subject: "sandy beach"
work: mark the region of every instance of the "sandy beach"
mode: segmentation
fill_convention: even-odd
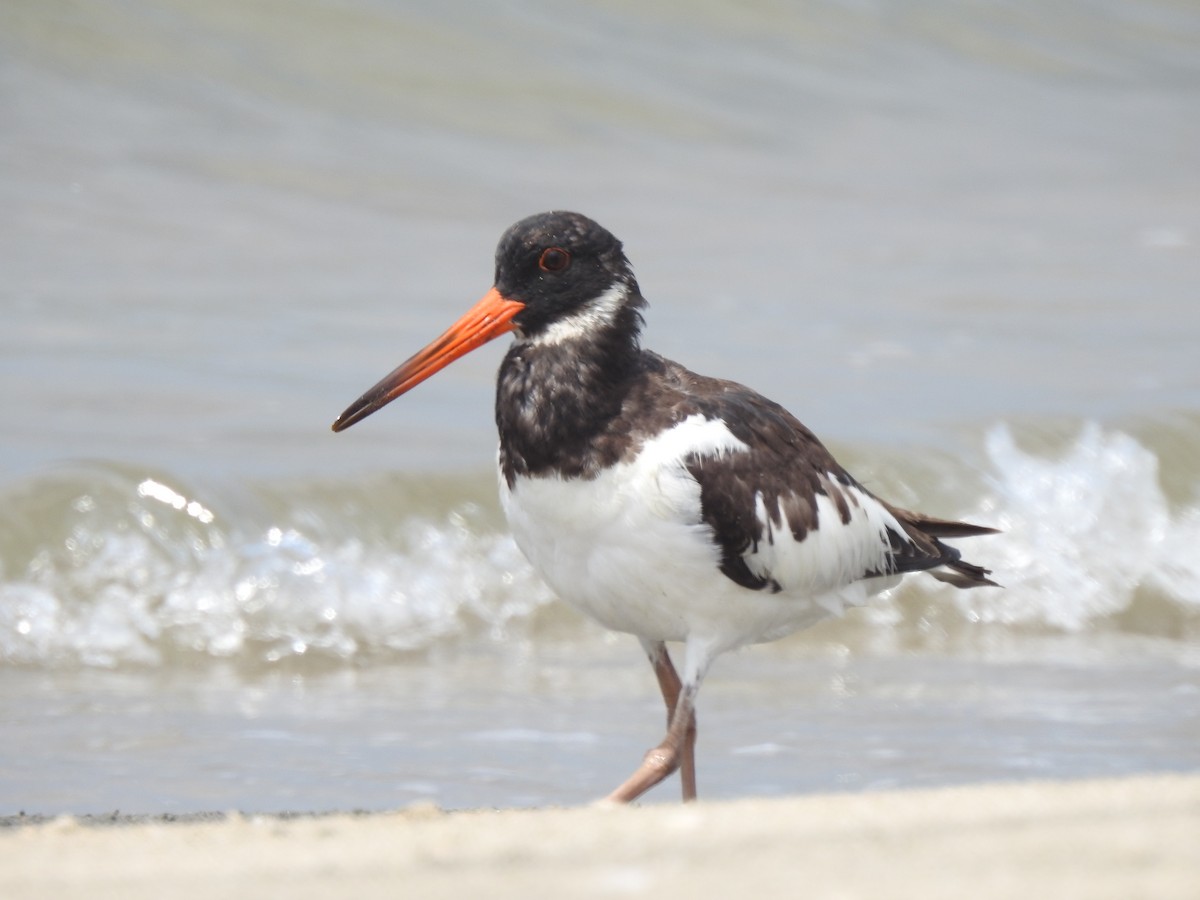
[[[1030,896],[1064,898],[1195,898],[1200,893],[1200,775],[1158,775],[1115,780],[984,785],[924,791],[901,791],[626,808],[597,806],[569,809],[451,812],[424,807],[367,816],[338,815],[288,820],[234,816],[218,822],[92,825],[68,817],[0,833],[0,895],[9,898],[181,898],[225,896],[351,897],[527,897],[539,895],[590,897],[671,895],[836,897],[1007,898]]]

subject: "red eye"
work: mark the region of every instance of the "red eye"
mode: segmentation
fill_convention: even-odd
[[[568,268],[571,262],[571,255],[568,251],[558,247],[552,247],[543,251],[538,262],[539,267],[542,271],[554,273],[561,272]]]

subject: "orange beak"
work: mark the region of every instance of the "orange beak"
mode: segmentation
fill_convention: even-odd
[[[360,421],[411,389],[460,357],[501,335],[514,330],[512,318],[524,308],[524,303],[507,299],[493,286],[483,298],[438,338],[404,362],[347,408],[332,424],[333,431],[339,432]]]

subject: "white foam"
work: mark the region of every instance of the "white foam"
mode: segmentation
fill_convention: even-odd
[[[1200,607],[1200,508],[1192,506],[1173,513],[1158,478],[1158,460],[1155,454],[1126,433],[1105,430],[1093,423],[1085,426],[1072,446],[1060,456],[1049,459],[1020,450],[1009,428],[1003,423],[990,429],[985,447],[994,470],[991,493],[981,501],[977,517],[1001,528],[1005,534],[970,544],[966,557],[992,568],[1005,589],[949,592],[967,618],[982,623],[1039,624],[1075,632],[1129,609],[1139,588],[1147,587],[1164,593],[1172,604]]]
[[[19,664],[158,665],[179,652],[268,662],[308,655],[347,660],[358,655],[416,650],[462,635],[489,633],[501,637],[510,622],[526,619],[552,599],[508,536],[480,526],[471,503],[440,521],[412,519],[386,541],[320,537],[296,525],[274,525],[245,538],[196,517],[185,503],[168,502],[166,490],[134,491],[154,505],[118,507],[111,497],[86,505],[60,547],[40,550],[20,578],[0,578],[0,661]]]
[[[168,665],[175,657],[199,656],[267,663],[297,658],[339,660],[392,656],[448,643],[526,635],[539,610],[554,599],[501,525],[467,502],[448,512],[406,513],[405,491],[377,499],[378,486],[363,488],[360,500],[348,502],[354,488],[319,489],[262,518],[223,497],[124,469],[100,467],[69,483],[52,479],[10,496],[1,520],[9,524],[0,574],[0,665]],[[1154,452],[1128,434],[1090,424],[1057,456],[1023,451],[1006,425],[990,428],[985,444],[990,470],[985,491],[944,512],[1004,529],[999,536],[956,542],[968,560],[990,567],[1004,588],[960,591],[916,575],[891,594],[875,597],[853,619],[871,640],[925,627],[925,616],[951,629],[963,622],[978,635],[1009,626],[1070,633],[1139,630],[1141,622],[1183,622],[1187,632],[1200,614],[1200,502],[1169,503]],[[572,640],[594,639],[582,626]]]

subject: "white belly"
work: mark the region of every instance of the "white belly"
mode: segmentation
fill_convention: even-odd
[[[786,585],[779,594],[743,588],[720,572],[720,551],[701,519],[699,486],[682,463],[690,452],[713,456],[745,449],[720,421],[693,417],[647,443],[635,459],[606,470],[593,480],[519,477],[511,489],[501,478],[501,501],[516,542],[549,586],[564,600],[611,629],[654,640],[702,640],[718,651],[782,636],[863,601],[873,591],[868,583],[817,589]]]

